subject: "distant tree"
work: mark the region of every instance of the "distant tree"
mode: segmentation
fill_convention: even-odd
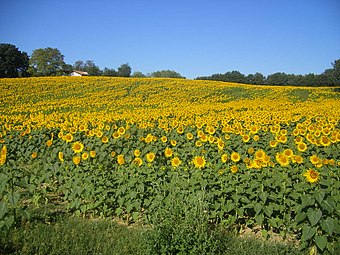
[[[103,73],[102,72],[98,66],[96,66],[93,60],[88,60],[85,62],[81,61],[83,60],[77,60],[73,66],[74,70],[77,70],[87,72],[89,75],[94,76],[99,76]]]
[[[246,83],[253,84],[265,84],[265,76],[262,74],[258,72],[254,74],[249,74],[246,78]]]
[[[42,48],[34,50],[30,59],[29,64],[30,62],[29,73],[33,76],[54,76],[61,75],[65,72],[63,72],[64,68],[66,65],[64,61],[64,57],[61,53],[57,48],[53,48],[49,47],[42,49]]]
[[[340,86],[340,59],[335,60],[332,64],[333,68],[335,85]]]
[[[181,74],[175,71],[171,70],[161,70],[159,71],[158,71],[151,73],[151,77],[160,78],[186,78],[182,76],[181,75]]]
[[[135,71],[132,75],[132,77],[137,78],[142,78],[147,76],[142,73],[143,72],[137,71]]]
[[[114,69],[104,68],[103,73],[102,71],[102,76],[116,76],[114,77],[118,76],[118,72]]]
[[[27,69],[28,71],[29,63],[29,58],[26,52],[23,52],[19,51],[17,47],[11,44],[2,44],[4,43],[0,44],[0,78],[10,78],[23,77],[28,76]]]
[[[122,64],[119,68],[118,66],[118,76],[121,77],[130,77],[131,73],[131,68],[127,62],[126,64]]]
[[[288,75],[282,72],[278,72],[267,76],[266,83],[270,85],[287,85],[288,81]]]

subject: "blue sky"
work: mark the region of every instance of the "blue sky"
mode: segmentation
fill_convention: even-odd
[[[34,49],[47,47],[58,48],[65,57],[65,63],[72,64],[78,60],[91,60],[102,69],[106,67],[115,69],[125,63],[129,63],[133,71],[140,71],[146,74],[155,71],[165,69],[175,70],[188,78],[236,70],[246,74],[260,72],[266,75],[277,72],[300,74],[313,73],[320,73],[331,66],[331,62],[340,58],[340,1],[336,0],[239,0],[235,1],[205,0],[139,0],[95,0],[72,1],[62,0],[15,0],[9,1],[1,0],[0,31],[0,42],[13,44],[30,55]]]

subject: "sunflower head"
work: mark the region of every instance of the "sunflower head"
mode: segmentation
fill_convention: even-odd
[[[306,177],[307,182],[312,183],[314,183],[318,181],[319,179],[319,173],[316,171],[312,169],[310,169],[308,170],[302,175]]]
[[[205,156],[195,156],[193,160],[193,162],[196,168],[200,168],[200,169],[204,167],[206,163],[206,161],[204,157]]]
[[[174,157],[171,161],[171,165],[175,168],[179,166],[181,164],[181,160],[177,157]]]

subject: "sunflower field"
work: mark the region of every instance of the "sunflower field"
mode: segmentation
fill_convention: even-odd
[[[206,212],[212,222],[242,227],[259,228],[263,235],[272,232],[285,236],[295,236],[304,249],[314,249],[324,253],[335,253],[340,231],[340,183],[339,179],[340,159],[340,94],[329,88],[282,87],[246,85],[221,82],[176,79],[81,77],[48,77],[42,78],[0,79],[0,181],[0,230],[5,231],[15,225],[18,220],[29,219],[31,208],[50,203],[63,203],[69,211],[77,215],[89,215],[103,217],[120,217],[130,222],[149,218],[163,205],[171,192],[177,192],[195,201],[197,193],[203,194],[208,206]]]

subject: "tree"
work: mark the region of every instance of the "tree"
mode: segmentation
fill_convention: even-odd
[[[73,66],[73,67],[75,70],[87,72],[89,75],[94,76],[99,76],[103,73],[102,72],[98,66],[96,66],[93,60],[86,60],[85,64],[82,60],[77,60]]]
[[[118,69],[118,76],[121,77],[130,77],[131,73],[131,68],[127,62],[126,64],[122,64]]]
[[[27,69],[28,71],[29,63],[29,58],[26,52],[23,52],[19,51],[17,47],[11,44],[0,44],[0,78],[10,78],[23,77],[28,76]]]
[[[142,73],[143,72],[137,71],[135,71],[132,75],[132,77],[137,78],[143,78],[147,76]]]
[[[57,48],[53,48],[50,47],[46,48],[42,48],[34,50],[30,59],[29,64],[30,62],[29,73],[33,76],[55,76],[62,75],[64,72],[64,68],[66,65],[64,61],[64,57],[61,53]]]
[[[151,73],[151,77],[160,78],[186,78],[182,76],[181,75],[181,74],[175,71],[171,70],[161,70],[159,71],[158,71]]]
[[[102,76],[114,76],[114,77],[118,76],[118,74],[116,70],[114,69],[104,68],[104,71],[102,72]]]

